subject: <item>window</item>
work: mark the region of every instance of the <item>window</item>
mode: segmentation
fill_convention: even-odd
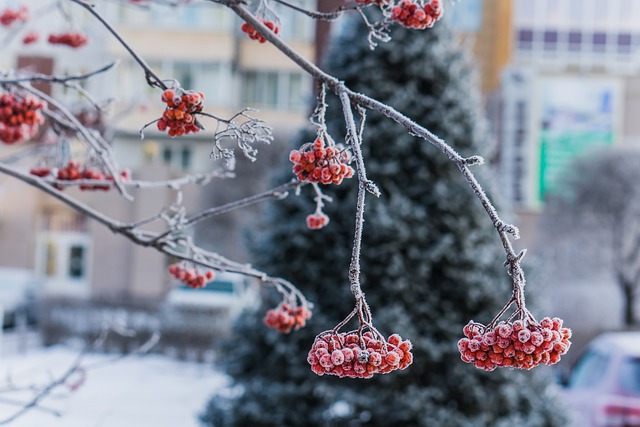
[[[618,34],[617,39],[617,51],[620,53],[629,53],[631,50],[632,38],[631,34],[627,33],[623,33],[625,34]]]
[[[173,140],[170,145],[166,145],[162,150],[162,159],[165,164],[173,168],[184,171],[190,170],[192,166],[192,148],[186,145],[175,144]]]
[[[570,31],[568,35],[569,49],[571,51],[579,51],[581,50],[582,38],[582,33],[577,31]]]
[[[304,105],[304,81],[302,75],[296,72],[276,72],[248,71],[242,75],[242,103],[249,106],[262,107],[285,110],[292,110],[300,107]]]
[[[532,48],[533,36],[533,31],[529,29],[522,29],[518,31],[517,40],[517,45],[519,49],[525,50],[529,50]]]
[[[159,61],[148,61],[150,67],[161,76],[170,76],[178,80],[183,88],[189,90],[196,90],[205,94],[205,101],[207,105],[223,105],[232,103],[231,73],[230,64],[193,62],[167,60]],[[131,98],[138,99],[142,96],[148,96],[155,100],[158,95],[157,91],[147,85],[140,84],[141,73],[140,66],[129,60],[125,65],[119,67],[117,85],[122,93]]]
[[[558,39],[558,32],[556,31],[548,30],[544,32],[544,49],[547,50],[555,50],[557,49]]]
[[[606,33],[598,32],[593,34],[592,40],[593,44],[593,50],[597,52],[601,52],[605,50],[606,49],[607,37]]]
[[[222,6],[209,3],[202,3],[200,4],[188,4],[177,7],[165,6],[157,4],[151,5],[148,9],[125,4],[120,5],[118,11],[118,18],[123,24],[134,26],[165,27],[188,29],[204,29],[220,31],[230,29],[233,23],[233,16],[231,12]]]
[[[621,363],[619,373],[619,384],[623,390],[636,394],[640,393],[640,358],[627,358]]]
[[[593,350],[586,353],[578,362],[569,379],[568,388],[588,388],[598,385],[604,378],[609,361],[608,356]]]

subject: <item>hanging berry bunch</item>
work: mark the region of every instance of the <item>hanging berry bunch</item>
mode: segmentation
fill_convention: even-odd
[[[335,375],[340,377],[361,378],[371,378],[375,374],[385,374],[398,369],[404,370],[413,362],[413,356],[411,352],[412,346],[411,342],[407,340],[402,340],[398,334],[393,334],[386,340],[381,337],[377,337],[370,331],[360,335],[356,331],[347,333],[335,333],[329,332],[317,336],[308,355],[307,360],[313,372],[319,375]]]
[[[168,269],[169,273],[175,278],[189,287],[195,289],[199,289],[204,287],[215,278],[213,270],[200,268],[194,265],[192,268],[187,267],[186,262],[180,262],[175,264],[170,265]]]
[[[354,174],[354,169],[348,165],[350,157],[347,151],[335,145],[326,147],[323,139],[319,136],[314,142],[305,144],[298,150],[292,150],[289,157],[290,161],[294,163],[293,170],[299,180],[313,183],[332,184],[340,184],[346,178],[351,178]]]
[[[524,293],[525,282],[524,273],[520,265],[521,260],[525,252],[519,254],[511,256],[505,264],[508,268],[508,272],[513,280],[513,293],[511,298],[494,319],[486,326],[472,321],[463,328],[464,337],[458,341],[458,347],[462,360],[484,370],[491,371],[498,367],[506,367],[520,369],[530,369],[541,364],[550,365],[557,363],[570,347],[571,330],[563,327],[563,321],[558,318],[552,318],[545,317],[539,324],[526,307]],[[505,321],[499,320],[515,303],[517,310]],[[513,251],[509,243],[508,250]]]
[[[256,40],[261,43],[265,43],[266,39],[260,34],[249,24],[245,22],[242,24],[241,29],[244,33],[246,33],[251,40]],[[259,19],[263,24],[277,35],[279,34],[281,29],[281,25],[278,20],[274,21]]]
[[[9,8],[4,9],[0,14],[0,25],[7,27],[12,25],[17,22],[26,22],[29,18],[29,9],[25,5],[21,5],[19,8],[14,10]]]
[[[269,6],[266,0],[261,0],[258,5],[255,12],[254,11],[256,18],[260,21],[276,35],[280,33],[281,29],[281,23],[277,15]],[[261,43],[265,43],[266,39],[260,34],[249,24],[246,22],[241,25],[241,30],[248,35],[250,39],[259,41]]]
[[[373,326],[370,309],[362,293],[356,291],[356,306],[352,312],[332,330],[323,332],[317,335],[309,352],[307,360],[313,372],[319,375],[335,375],[341,377],[364,378],[370,378],[375,374],[386,374],[398,369],[405,369],[413,362],[412,345],[410,341],[402,339],[397,333],[386,338]],[[360,325],[358,329],[345,333],[338,332],[341,328],[351,321],[356,315]]]
[[[400,0],[399,3],[391,8],[390,15],[391,20],[397,22],[403,26],[409,28],[422,30],[427,28],[431,28],[435,23],[443,17],[443,8],[440,0],[433,0],[425,4],[423,0]]]
[[[464,331],[465,337],[457,341],[462,360],[484,370],[491,371],[498,367],[506,367],[520,369],[530,369],[540,364],[551,365],[556,364],[571,346],[571,329],[561,327],[563,323],[559,318],[550,319],[546,317],[538,324],[533,322],[529,319],[510,322],[501,322],[492,328],[472,322],[465,326]]]
[[[190,91],[168,89],[163,92],[161,100],[167,105],[162,117],[157,122],[157,128],[163,133],[166,129],[169,136],[173,137],[178,136],[182,136],[186,134],[199,132],[203,128],[197,120],[196,115],[203,110],[204,102],[204,94],[198,92]]]
[[[276,308],[268,310],[263,320],[265,325],[282,333],[289,333],[293,330],[297,330],[306,325],[306,321],[311,317],[311,311],[305,306],[293,306],[282,301]]]
[[[65,45],[75,49],[83,46],[87,44],[89,39],[85,34],[78,32],[66,32],[58,34],[50,34],[48,37],[48,43],[55,45]]]
[[[275,308],[268,310],[262,322],[268,327],[274,329],[279,332],[287,334],[294,330],[298,330],[306,325],[306,321],[311,318],[312,314],[311,310],[312,306],[298,289],[290,283],[282,279],[267,281],[272,284],[278,293],[282,296],[282,300]]]
[[[41,177],[47,177],[52,176],[58,181],[80,181],[78,188],[83,191],[108,191],[112,188],[113,176],[106,174],[101,168],[84,165],[77,161],[69,161],[65,166],[56,170],[45,166],[32,168],[29,172],[33,175]],[[129,169],[125,169],[120,172],[119,180],[128,181],[131,177]],[[57,189],[63,190],[66,186],[59,184],[53,184]],[[99,181],[105,181],[101,184]]]
[[[3,93],[0,97],[0,141],[6,144],[12,144],[25,141],[31,138],[37,133],[39,125],[45,121],[41,111],[47,106],[44,101],[29,94],[18,96],[14,93]]]

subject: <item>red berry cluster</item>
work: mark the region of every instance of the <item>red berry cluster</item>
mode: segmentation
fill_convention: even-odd
[[[0,96],[0,141],[6,144],[12,144],[26,140],[32,137],[36,134],[39,125],[45,121],[41,111],[46,106],[45,102],[40,99],[30,95],[19,97],[11,93],[5,93]]]
[[[354,174],[354,169],[350,166],[346,164],[349,159],[348,155],[334,147],[325,147],[324,142],[321,138],[317,138],[313,144],[306,144],[299,150],[292,150],[289,157],[290,161],[294,163],[293,170],[299,180],[315,183],[330,184],[340,184],[344,178],[351,178]]]
[[[326,334],[317,336],[308,355],[307,360],[313,372],[319,375],[329,374],[341,377],[362,378],[370,378],[375,374],[385,374],[398,369],[405,369],[413,362],[413,356],[411,352],[412,346],[411,342],[407,340],[403,341],[398,334],[391,335],[386,342],[376,338],[371,332],[364,333],[362,337],[365,347],[361,347],[361,340],[357,332]]]
[[[204,94],[191,91],[186,91],[180,96],[172,89],[168,89],[163,92],[161,100],[167,104],[167,106],[162,117],[157,123],[157,128],[162,132],[168,129],[168,133],[170,137],[181,136],[192,132],[197,133],[200,129],[196,123],[195,113],[201,112],[203,108],[204,98]]]
[[[312,315],[311,311],[307,308],[303,306],[299,306],[295,307],[283,302],[278,305],[275,309],[268,310],[263,320],[265,325],[282,333],[289,333],[293,330],[297,330],[305,326],[306,322]]]
[[[181,263],[173,264],[168,268],[169,273],[178,280],[184,283],[189,287],[196,289],[203,288],[214,279],[215,275],[213,270],[207,269],[205,273],[201,273],[195,268],[191,269],[187,268]]]
[[[48,37],[48,43],[53,44],[59,44],[66,45],[73,48],[78,48],[84,46],[88,41],[88,37],[82,33],[76,32],[67,32],[59,34],[50,34]]]
[[[558,318],[553,319],[546,317],[541,321],[539,326],[534,324],[525,325],[523,321],[517,320],[512,323],[501,322],[492,330],[487,329],[480,333],[477,324],[470,323],[464,327],[463,331],[466,337],[459,340],[458,345],[462,360],[468,363],[472,363],[478,368],[491,371],[498,367],[505,367],[521,369],[530,369],[540,364],[552,365],[557,363],[570,347],[571,330],[562,326],[562,320]]]
[[[35,32],[30,32],[23,37],[22,42],[23,44],[27,45],[32,44],[38,41],[39,39],[39,34]]]
[[[307,216],[306,219],[307,227],[312,230],[324,228],[330,221],[328,216],[321,212],[317,212]]]
[[[242,24],[241,29],[244,32],[248,35],[251,40],[257,40],[261,43],[265,43],[266,39],[253,28],[253,27],[246,22]],[[280,34],[280,24],[269,20],[260,19],[264,25],[276,34]]]
[[[70,161],[65,167],[58,170],[56,175],[56,179],[62,181],[90,180],[103,181],[113,181],[113,177],[106,175],[98,170],[88,167],[83,168],[78,161]],[[104,191],[109,191],[112,186],[108,184],[81,184],[78,189],[82,190],[93,191],[97,190]],[[43,177],[51,174],[51,169],[45,167],[40,168],[32,168],[30,173],[37,176]],[[121,180],[130,180],[130,171],[126,169],[120,172]],[[61,191],[65,187],[61,185],[54,186]]]
[[[26,22],[29,18],[29,11],[26,6],[22,5],[18,9],[14,10],[7,8],[3,10],[0,14],[0,25],[7,27],[18,21]]]
[[[408,28],[419,29],[431,28],[443,15],[443,9],[440,0],[431,0],[431,2],[423,6],[410,0],[401,0],[399,4],[393,7],[391,11],[391,19]]]
[[[51,168],[45,167],[42,167],[38,168],[31,168],[30,170],[30,174],[40,177],[44,177],[49,176],[52,172]]]

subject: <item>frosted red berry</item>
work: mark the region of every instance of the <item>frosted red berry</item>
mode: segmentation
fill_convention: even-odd
[[[276,308],[269,310],[262,321],[269,327],[283,333],[289,333],[293,330],[297,330],[305,326],[306,322],[312,315],[311,311],[306,306],[293,306],[284,302],[279,304]],[[325,347],[323,354],[329,354]]]
[[[87,44],[89,39],[85,34],[78,32],[65,32],[58,34],[50,34],[48,37],[48,43],[55,45],[64,45],[68,46],[72,48],[79,48]]]
[[[571,329],[563,328],[561,319],[543,318],[539,325],[530,322],[526,324],[518,319],[512,323],[501,322],[492,329],[476,324],[474,328],[467,325],[463,330],[465,337],[458,341],[457,346],[463,361],[467,363],[471,363],[478,368],[490,371],[498,367],[505,367],[519,369],[530,369],[541,364],[550,365],[557,363],[570,347]],[[469,330],[477,330],[483,332],[470,338]],[[487,344],[495,339],[497,343],[493,345]]]
[[[8,27],[16,22],[20,22],[25,23],[29,18],[29,9],[23,5],[16,9],[7,8],[0,12],[0,25]]]
[[[25,45],[27,45],[35,43],[39,40],[39,34],[35,32],[30,32],[23,37],[22,42]]]
[[[305,144],[298,150],[293,150],[288,157],[294,163],[293,170],[299,180],[313,183],[332,184],[340,184],[344,179],[351,178],[354,174],[354,169],[347,164],[350,160],[348,154],[333,147],[325,147],[324,141],[318,137],[314,142]]]
[[[397,333],[385,340],[374,336],[371,332],[367,332],[361,337],[355,332],[348,333],[324,333],[317,336],[309,352],[307,360],[313,372],[319,375],[329,374],[341,377],[362,378],[370,378],[376,374],[384,374],[399,369],[406,369],[413,361],[410,341],[403,341]]]
[[[320,229],[326,226],[330,221],[328,216],[321,212],[316,212],[316,213],[308,215],[306,219],[307,227],[313,230]]]
[[[199,132],[200,128],[197,123],[195,115],[203,110],[204,104],[204,94],[192,91],[184,91],[180,93],[173,89],[167,89],[162,93],[161,100],[166,103],[166,108],[162,116],[157,122],[157,127],[159,131],[163,132],[167,130],[168,135],[172,137],[178,136],[182,136],[186,134]]]
[[[205,287],[216,276],[211,269],[205,269],[207,271],[201,271],[204,269],[187,268],[183,262],[169,265],[168,271],[173,277],[182,282],[189,287],[196,289]]]
[[[247,34],[250,39],[259,41],[261,43],[265,43],[266,39],[260,34],[249,24],[245,22],[242,24],[241,29],[243,32]],[[259,18],[260,21],[275,34],[279,34],[281,28],[279,22],[275,22],[270,20]]]
[[[401,0],[398,4],[391,9],[390,17],[393,21],[397,22],[406,27],[420,30],[433,27],[436,21],[442,18],[443,12],[442,4],[440,0],[431,0],[431,2],[423,5],[421,1]]]
[[[37,132],[40,124],[44,123],[44,117],[41,111],[46,107],[46,103],[40,99],[28,94],[19,97],[13,93],[3,93],[0,97],[0,141],[6,144],[12,144],[28,140],[34,136]]]

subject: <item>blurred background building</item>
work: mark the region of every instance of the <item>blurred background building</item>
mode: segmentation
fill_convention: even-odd
[[[496,141],[494,163],[502,196],[518,215],[514,222],[523,230],[523,247],[537,245],[537,220],[544,208],[545,194],[556,190],[557,182],[571,160],[593,147],[635,144],[640,137],[640,124],[634,118],[640,106],[640,87],[637,76],[640,65],[640,4],[631,0],[613,0],[605,3],[592,0],[466,0],[446,5],[446,20],[454,27],[462,43],[468,44],[477,62],[490,125]],[[293,134],[306,125],[314,87],[310,78],[270,45],[256,43],[240,31],[241,21],[228,10],[206,1],[177,8],[154,6],[147,9],[120,2],[100,2],[100,11],[160,76],[177,79],[182,87],[204,92],[208,110],[227,118],[247,106],[261,110],[255,114],[273,126],[275,139],[272,147],[260,147],[259,161],[253,164],[238,157],[237,177],[231,182],[219,181],[204,189],[191,187],[184,190],[185,203],[196,209],[224,203],[267,187],[266,175]],[[166,273],[168,257],[133,245],[46,196],[7,177],[0,177],[0,265],[30,268],[43,278],[48,294],[69,300],[63,323],[77,323],[69,307],[81,302],[124,301],[147,309],[172,299],[228,307],[243,296],[248,285],[238,278],[227,278],[195,298],[188,290],[169,291],[176,288]],[[173,140],[149,127],[142,142],[139,135],[140,126],[161,116],[160,92],[146,86],[143,72],[117,41],[80,8],[63,2],[72,23],[51,19],[50,7],[37,0],[3,0],[0,8],[27,4],[35,15],[47,15],[37,20],[40,36],[79,27],[91,37],[88,47],[78,52],[41,42],[25,48],[20,42],[27,29],[6,35],[0,58],[2,68],[17,66],[58,74],[86,72],[119,59],[117,69],[89,80],[83,86],[99,100],[115,98],[108,121],[101,124],[113,138],[113,147],[121,167],[130,168],[136,178],[163,179],[189,172],[204,172],[221,166],[210,158],[212,143],[208,132]],[[133,204],[113,194],[76,194],[88,204],[126,223],[153,214],[173,201],[177,193],[169,188],[138,195]],[[316,23],[290,9],[277,8],[284,38],[305,57],[316,61],[337,24]],[[247,261],[242,230],[253,210],[221,216],[198,232],[196,240],[231,258]],[[44,89],[73,106],[85,102],[77,92],[59,85]],[[30,168],[32,160],[3,145],[0,156]],[[328,11],[336,1],[319,0],[318,7]]]

